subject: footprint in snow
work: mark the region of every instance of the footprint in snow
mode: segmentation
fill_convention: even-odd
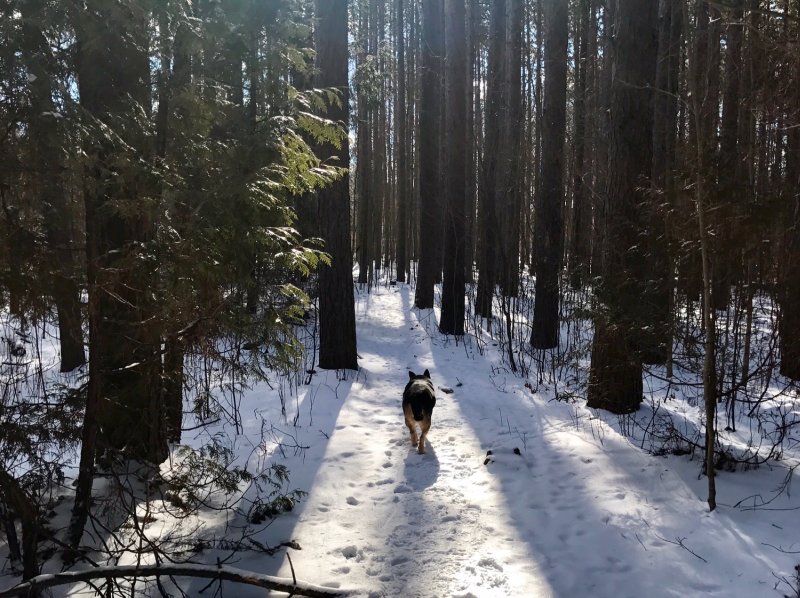
[[[413,489],[410,487],[404,484],[400,484],[394,488],[394,493],[397,494],[412,493]]]
[[[358,553],[358,548],[354,545],[350,545],[340,549],[343,556],[347,559],[351,559],[356,557]]]
[[[408,562],[409,560],[408,556],[402,555],[398,555],[400,556],[396,556],[390,560],[390,565],[395,566],[400,565]]]
[[[360,504],[360,501],[356,498],[352,496],[348,496],[350,497],[347,497],[346,502],[350,505],[354,506]]]
[[[460,515],[456,514],[453,514],[449,515],[445,515],[441,520],[442,523],[460,521],[461,517]]]
[[[500,572],[504,571],[502,565],[498,563],[495,559],[489,557],[481,559],[478,563],[478,567],[488,568],[492,568]]]

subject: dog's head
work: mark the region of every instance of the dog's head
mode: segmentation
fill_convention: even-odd
[[[430,380],[430,373],[428,369],[426,369],[422,375],[418,375],[413,372],[414,371],[409,371],[409,381],[414,381],[412,380],[418,379],[422,380],[425,379]]]

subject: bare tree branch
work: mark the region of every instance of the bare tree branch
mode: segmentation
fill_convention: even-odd
[[[41,589],[97,579],[131,578],[163,576],[194,577],[236,582],[307,597],[334,597],[351,595],[354,591],[320,586],[301,581],[296,582],[286,579],[252,572],[227,566],[221,566],[190,564],[171,564],[164,563],[156,565],[98,567],[91,569],[39,575],[26,582],[0,592],[0,598],[19,596],[26,596],[35,589]]]

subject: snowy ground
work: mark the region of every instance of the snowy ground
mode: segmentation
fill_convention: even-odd
[[[360,373],[340,382],[335,372],[319,372],[298,399],[300,417],[287,444],[310,447],[287,455],[292,487],[306,488],[310,493],[294,512],[280,517],[265,532],[272,545],[293,538],[303,549],[290,551],[297,577],[326,585],[357,589],[370,596],[404,597],[579,596],[779,596],[790,592],[775,576],[789,577],[800,557],[777,550],[800,551],[800,526],[796,520],[800,502],[783,494],[764,509],[750,510],[731,506],[757,491],[766,501],[787,472],[781,469],[719,474],[718,511],[708,513],[704,478],[698,479],[699,462],[682,457],[653,457],[634,446],[615,430],[615,419],[578,405],[553,401],[545,386],[534,396],[523,380],[505,373],[490,353],[479,355],[473,341],[459,344],[436,333],[434,312],[414,310],[412,288],[380,286],[357,298]],[[436,388],[453,388],[452,395],[439,391],[426,455],[416,454],[403,423],[399,400],[410,369],[419,373],[429,368]],[[287,558],[278,556],[271,560],[243,560],[240,566],[291,577]],[[258,412],[249,426],[261,426]],[[488,449],[494,460],[485,464]]]
[[[287,551],[299,580],[348,589],[368,597],[564,597],[719,596],[724,598],[795,595],[781,577],[790,580],[800,559],[799,499],[784,492],[762,508],[749,508],[769,500],[787,473],[785,467],[764,467],[746,472],[718,474],[718,510],[709,514],[698,459],[650,456],[619,433],[618,418],[586,409],[582,402],[558,402],[548,385],[536,385],[538,392],[503,368],[492,344],[480,355],[475,338],[458,343],[437,333],[434,312],[413,309],[413,288],[379,286],[357,296],[358,342],[361,370],[341,380],[334,371],[320,371],[287,402],[287,416],[281,416],[276,391],[262,384],[242,396],[243,433],[235,439],[235,451],[255,467],[274,459],[290,468],[291,486],[310,493],[292,512],[280,516],[255,537],[267,546],[294,539],[302,549],[282,549],[273,557],[244,551],[227,563],[245,569],[292,578]],[[425,455],[416,454],[404,425],[399,401],[410,369],[419,373],[430,368],[438,399]],[[245,518],[210,512],[201,520],[203,537],[232,535]],[[230,551],[206,550],[193,560],[211,563],[230,556]],[[264,590],[228,585],[225,595],[264,596]],[[180,584],[189,597],[199,596],[207,582],[185,580]],[[185,435],[184,441],[198,445],[208,438],[205,431]]]

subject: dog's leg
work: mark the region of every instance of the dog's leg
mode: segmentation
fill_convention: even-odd
[[[413,417],[413,413],[411,409],[410,405],[405,405],[404,410],[405,422],[410,431],[410,435],[412,444],[416,446],[418,442],[416,427],[416,423]]]
[[[427,415],[420,424],[421,432],[418,445],[418,454],[425,454],[425,443],[426,437],[431,425],[431,417]]]

